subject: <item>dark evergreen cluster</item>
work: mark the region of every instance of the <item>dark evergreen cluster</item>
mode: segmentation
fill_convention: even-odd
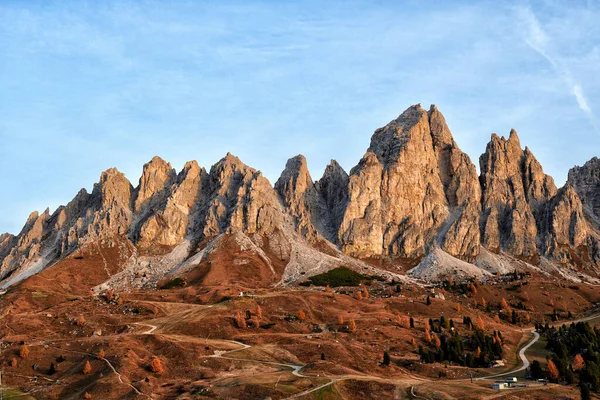
[[[536,329],[547,338],[547,349],[553,353],[551,360],[556,366],[559,377],[555,380],[563,380],[569,384],[574,383],[577,376],[583,393],[589,389],[595,392],[600,392],[600,328],[591,326],[588,322],[580,322],[562,325],[558,328],[540,324],[536,325]],[[577,363],[577,354],[583,358],[584,364]]]
[[[430,325],[433,332],[439,332],[438,337],[440,340],[440,345],[438,349],[433,342],[431,348],[419,347],[419,353],[422,362],[429,363],[446,361],[454,364],[473,368],[478,367],[488,367],[493,360],[500,359],[503,353],[502,342],[502,335],[500,331],[494,331],[492,335],[487,335],[484,331],[477,329],[467,336],[461,336],[458,331],[453,329],[454,324],[451,319],[442,319],[434,321],[430,320]],[[472,326],[469,316],[464,318]]]

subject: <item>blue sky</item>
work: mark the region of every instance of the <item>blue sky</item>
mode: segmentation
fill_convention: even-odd
[[[302,152],[307,158],[314,180],[319,178],[330,159],[337,159],[348,171],[364,154],[373,131],[393,119],[412,103],[435,104],[444,114],[458,144],[476,164],[493,131],[506,136],[512,127],[518,131],[523,146],[529,146],[545,168],[562,186],[569,168],[600,154],[598,110],[600,106],[600,1],[484,2],[450,1],[238,1],[2,1],[0,10],[0,231],[18,233],[30,212],[67,203],[82,186],[90,190],[102,171],[117,166],[136,186],[143,164],[158,154],[179,170],[187,160],[195,159],[207,169],[229,151],[262,172],[274,183],[288,158]]]

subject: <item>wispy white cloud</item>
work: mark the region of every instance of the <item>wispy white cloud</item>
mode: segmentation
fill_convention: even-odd
[[[569,92],[575,99],[579,108],[587,117],[596,132],[600,133],[595,115],[589,104],[584,93],[582,86],[574,77],[572,71],[568,67],[558,52],[553,46],[552,40],[540,24],[540,22],[530,7],[517,7],[517,14],[526,26],[527,30],[524,40],[531,48],[547,60],[564,82]]]
[[[581,109],[587,114],[593,117],[592,111],[590,108],[584,95],[581,87],[579,84],[575,84],[573,88],[573,94],[575,97],[580,108]]]

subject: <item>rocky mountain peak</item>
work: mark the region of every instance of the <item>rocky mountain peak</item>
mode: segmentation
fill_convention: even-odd
[[[397,161],[404,148],[411,142],[417,146],[422,145],[426,146],[431,143],[431,138],[427,113],[419,104],[410,107],[406,110],[397,118],[389,123],[385,126],[376,130],[372,136],[370,145],[367,151],[375,154],[380,161],[385,165],[391,162]]]
[[[176,174],[175,169],[172,168],[170,164],[156,155],[152,160],[144,165],[142,174],[140,178],[138,187],[136,188],[135,199],[133,209],[134,212],[139,212],[155,198],[168,189],[175,180]]]
[[[289,206],[297,197],[302,195],[308,190],[314,189],[314,183],[309,173],[306,158],[302,155],[297,155],[287,161],[285,168],[277,182],[275,184],[275,188],[283,199],[285,204]]]
[[[442,114],[434,104],[432,104],[428,113],[429,119],[429,123],[434,146],[436,150],[441,150],[449,146],[455,146],[454,140],[450,131],[446,123],[445,117]]]
[[[316,188],[308,170],[306,158],[302,155],[297,155],[287,161],[285,168],[281,174],[275,185],[275,189],[278,193],[283,203],[294,217],[296,229],[304,236],[310,240],[316,238],[317,230],[312,221],[317,218],[318,197]]]
[[[223,179],[227,176],[229,176],[234,173],[243,171],[250,172],[257,172],[257,171],[243,163],[239,158],[232,154],[228,152],[225,157],[221,158],[218,162],[211,167],[210,171],[210,175],[219,179]]]
[[[326,179],[330,177],[331,176],[343,176],[347,177],[348,173],[341,166],[337,161],[332,159],[328,165],[326,167],[321,179]]]
[[[448,209],[441,180],[429,122],[429,114],[419,105],[413,105],[384,127],[376,130],[372,137],[370,147],[358,166],[352,169],[349,180],[349,198],[340,229],[339,239],[343,249],[350,254],[360,257],[368,257],[378,255],[394,255],[409,259],[421,257],[434,242],[436,229],[441,225],[448,215]]]
[[[185,163],[183,168],[179,175],[180,176],[186,176],[190,174],[199,173],[201,169],[201,168],[197,162],[197,161],[193,160]]]
[[[541,213],[546,203],[557,193],[553,179],[545,174],[540,164],[528,148],[523,151],[516,131],[512,129],[508,140],[501,138],[494,134],[480,158],[483,215],[483,231],[484,245],[498,251],[502,249],[514,255],[535,263],[539,254],[536,244],[536,238],[541,224]]]
[[[575,190],[581,199],[585,213],[590,219],[593,224],[596,228],[600,228],[600,158],[594,157],[581,166],[575,166],[569,171],[567,181]]]
[[[512,128],[509,134],[509,137],[508,142],[509,142],[520,149],[521,148],[520,141],[519,137],[516,130],[513,128]]]
[[[117,204],[122,207],[129,209],[130,202],[133,188],[126,176],[115,168],[110,168],[102,173],[99,182],[94,185],[93,195],[100,197],[101,201],[102,207],[109,207],[114,204]]]

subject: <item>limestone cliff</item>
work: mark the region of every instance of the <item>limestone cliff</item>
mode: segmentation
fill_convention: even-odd
[[[243,233],[256,249],[265,246],[281,261],[297,266],[299,256],[292,250],[312,245],[332,254],[342,252],[357,258],[386,257],[415,265],[432,253],[436,260],[451,260],[456,266],[477,260],[480,254],[513,257],[536,264],[543,258],[556,263],[595,270],[600,262],[600,161],[596,158],[570,171],[568,184],[559,190],[528,148],[523,149],[514,129],[508,139],[494,134],[480,158],[480,177],[472,161],[456,144],[441,112],[434,105],[427,111],[415,104],[385,126],[375,131],[365,154],[349,174],[333,159],[317,182],[312,180],[305,157],[301,155],[290,158],[274,186],[260,173],[229,153],[207,171],[194,161],[188,162],[178,175],[169,163],[156,156],[145,165],[137,187],[133,187],[125,175],[113,168],[104,171],[90,194],[83,188],[71,202],[53,212],[32,213],[18,235],[0,234],[0,279],[13,283],[50,265],[88,243],[112,244],[117,239],[151,257],[164,255],[171,262],[181,262],[197,254],[203,246],[224,234]],[[168,271],[168,262],[159,270]],[[299,237],[303,245],[294,247]]]

